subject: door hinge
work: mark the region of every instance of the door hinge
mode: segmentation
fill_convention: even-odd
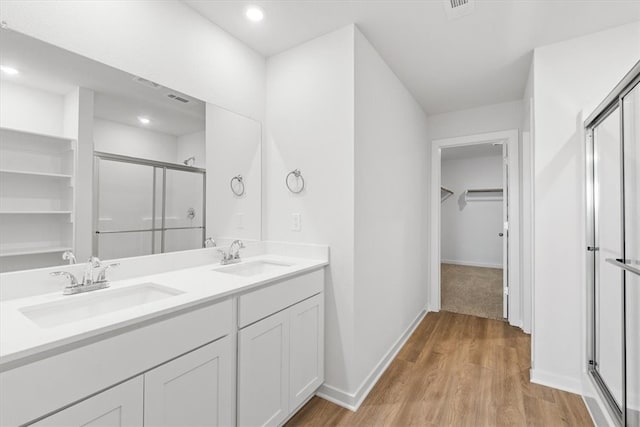
[[[509,293],[509,289],[510,288],[506,287],[504,289],[504,295],[507,295],[508,297]]]
[[[504,224],[503,229],[505,230],[509,230],[509,222],[507,221],[508,222],[504,222]]]
[[[594,246],[587,246],[587,251],[594,252],[599,250],[599,248]]]

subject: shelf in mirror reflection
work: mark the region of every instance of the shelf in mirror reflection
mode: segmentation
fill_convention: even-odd
[[[39,247],[35,247],[22,247],[4,248],[0,248],[0,257],[6,257],[19,256],[41,254],[56,253],[60,253],[64,252],[68,250],[72,250],[71,246],[53,246],[45,247],[43,246]]]
[[[4,169],[0,169],[0,174],[25,175],[30,176],[48,178],[71,179],[73,175],[56,173],[35,171],[21,170]]]

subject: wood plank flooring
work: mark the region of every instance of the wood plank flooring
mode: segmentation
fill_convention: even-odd
[[[357,412],[352,412],[315,396],[288,422],[287,426],[523,426],[592,426],[591,419],[580,396],[538,385],[529,382],[530,356],[530,337],[518,329],[500,321],[441,311],[427,315],[386,371]]]

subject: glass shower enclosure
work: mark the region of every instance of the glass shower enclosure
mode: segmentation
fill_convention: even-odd
[[[110,259],[153,254],[201,248],[206,234],[205,225],[205,170],[194,167],[100,152],[94,152],[94,252],[99,258]]]
[[[640,426],[640,61],[585,122],[587,142],[587,207],[588,315],[588,372],[614,420],[621,426]]]

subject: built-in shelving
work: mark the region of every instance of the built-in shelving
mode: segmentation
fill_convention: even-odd
[[[478,201],[503,201],[503,189],[499,188],[493,188],[491,189],[472,189],[466,190],[465,195],[465,201],[469,202]]]
[[[52,142],[59,142],[68,143],[74,141],[74,139],[58,135],[44,133],[38,132],[34,132],[22,129],[7,127],[0,126],[0,131],[13,133],[20,134],[30,137],[36,137],[44,139],[48,139]]]
[[[72,211],[42,210],[29,210],[15,211],[3,210],[5,211],[0,211],[0,215],[68,215],[72,213]]]
[[[74,189],[76,154],[76,140],[60,136],[4,127],[0,127],[0,234],[3,238],[0,242],[0,271],[8,271],[54,265],[59,262],[59,253],[72,249],[74,238]]]
[[[31,176],[52,178],[71,179],[73,176],[69,174],[52,173],[46,172],[41,172],[25,170],[0,169],[0,174],[26,175]]]
[[[58,246],[56,247],[16,248],[17,249],[4,250],[0,253],[0,257],[22,256],[29,255],[43,254],[56,253],[61,253],[71,249],[71,246]]]

